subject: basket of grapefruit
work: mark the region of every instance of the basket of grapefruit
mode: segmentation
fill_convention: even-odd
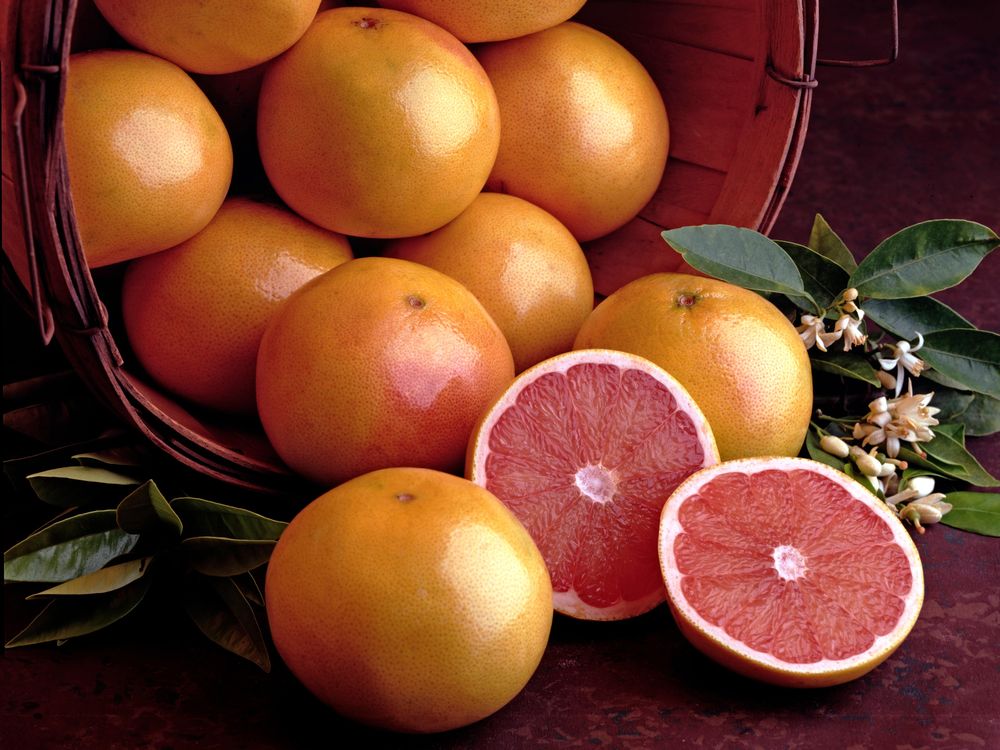
[[[402,2],[348,10],[314,0],[264,3],[258,20],[238,3],[153,3],[139,15],[128,2],[86,0],[45,6],[12,3],[4,11],[4,245],[8,280],[35,314],[44,338],[55,337],[92,390],[161,449],[199,472],[240,485],[278,492],[293,480],[283,456],[276,455],[257,419],[253,380],[256,346],[270,311],[298,285],[354,255],[384,254],[417,261],[459,277],[488,307],[510,340],[517,371],[568,347],[593,298],[650,271],[675,269],[681,260],[658,238],[661,229],[710,220],[766,230],[776,217],[802,147],[811,90],[786,83],[812,76],[812,3],[741,6],[602,2],[517,3],[493,19],[475,4]],[[376,422],[365,422],[372,445],[390,438]],[[515,269],[505,267],[505,247],[523,247]],[[475,262],[456,247],[480,246]],[[504,288],[487,290],[500,277]]]

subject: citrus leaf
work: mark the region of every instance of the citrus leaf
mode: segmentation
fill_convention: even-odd
[[[231,576],[251,571],[267,562],[276,543],[274,540],[253,540],[201,536],[185,538],[180,544],[190,565],[199,572],[211,576]]]
[[[924,334],[945,329],[974,328],[972,324],[948,306],[931,297],[916,297],[905,299],[883,300],[871,299],[866,301],[863,308],[868,317],[885,330],[902,339],[915,340],[917,332]]]
[[[30,474],[26,478],[38,498],[44,502],[59,507],[82,506],[104,501],[119,501],[134,486],[140,483],[138,479],[105,469],[85,466],[69,466]]]
[[[211,640],[227,650],[252,662],[266,672],[270,672],[270,656],[258,621],[252,607],[234,582],[227,578],[207,578],[192,574],[186,582],[184,593],[184,603],[186,611],[200,631]]]
[[[115,510],[99,510],[72,516],[42,529],[10,548],[4,555],[4,580],[60,583],[100,569],[111,560],[132,551],[139,537],[117,528]]]
[[[1000,537],[1000,494],[996,493],[974,492],[953,492],[947,494],[945,501],[952,504],[952,510],[943,516],[941,523],[964,530],[995,537]]]
[[[777,243],[792,259],[798,269],[804,286],[810,297],[819,307],[812,310],[817,313],[830,308],[838,297],[847,287],[849,274],[836,263],[805,246],[793,242],[779,241]],[[789,299],[797,306],[803,309],[810,309],[809,299],[800,297],[793,297]]]
[[[152,557],[146,557],[105,567],[93,572],[28,596],[28,600],[60,596],[75,596],[107,593],[121,588],[132,583],[145,575],[149,568]]]
[[[941,410],[938,419],[942,422],[962,424],[965,428],[965,434],[971,436],[985,436],[1000,431],[1000,400],[981,394],[948,388],[938,388],[934,390],[933,405]]]
[[[806,441],[806,449],[809,457],[816,461],[823,463],[839,471],[844,472],[845,468],[845,461],[823,450],[820,446],[820,439],[817,433],[812,429],[807,432]]]
[[[924,338],[924,345],[918,355],[942,375],[962,384],[965,389],[1000,399],[1000,335],[992,332],[974,329],[946,329],[927,334]]]
[[[993,487],[1000,486],[1000,481],[991,475],[965,447],[964,442],[964,429],[962,425],[940,424],[934,428],[935,437],[930,441],[921,445],[929,456],[938,461],[961,467],[963,474],[960,478],[974,485],[984,487]]]
[[[264,596],[256,579],[252,573],[249,572],[228,577],[236,585],[247,600],[251,603],[260,606],[264,606]]]
[[[191,536],[207,536],[254,540],[277,540],[288,523],[271,519],[247,510],[193,497],[181,497],[172,501],[171,506],[182,520],[186,531]]]
[[[794,262],[780,246],[763,235],[752,230],[725,225],[700,225],[667,230],[660,234],[693,267],[712,276],[745,288],[761,292],[775,292],[789,296],[808,297],[798,270]]]
[[[142,484],[121,502],[117,508],[117,521],[120,528],[131,533],[151,532],[159,528],[171,529],[177,537],[183,532],[183,523],[154,482],[150,480]]]
[[[830,351],[823,353],[813,349],[810,353],[810,360],[812,367],[816,370],[862,381],[877,387],[881,386],[875,370],[864,358],[844,352]]]
[[[126,586],[108,593],[74,597],[60,597],[52,600],[27,627],[6,644],[8,648],[52,641],[64,641],[70,638],[92,633],[114,623],[129,614],[141,602],[149,588],[151,578],[143,577]]]
[[[815,217],[808,244],[811,249],[834,262],[849,274],[857,267],[857,263],[852,254],[841,239],[831,228],[824,218],[818,212]]]
[[[84,466],[99,467],[117,467],[140,468],[143,464],[142,458],[136,450],[128,447],[123,447],[98,451],[86,452],[73,455],[72,459]]]
[[[938,385],[968,393],[968,389],[960,382],[950,377],[944,375],[933,369],[925,369],[919,376]]]
[[[864,259],[851,275],[850,286],[855,287],[861,296],[888,299],[924,296],[956,285],[972,273],[984,257],[1000,244],[1000,238],[990,229],[974,222],[959,220],[933,220],[912,225],[887,238]]]

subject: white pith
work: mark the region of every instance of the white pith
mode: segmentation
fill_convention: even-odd
[[[924,591],[923,573],[918,551],[904,526],[880,500],[845,475],[821,463],[801,458],[772,457],[734,460],[699,471],[683,482],[667,502],[661,514],[659,541],[660,564],[666,587],[668,598],[675,610],[675,616],[680,616],[721,648],[738,654],[748,661],[785,673],[808,674],[825,674],[847,669],[854,665],[875,661],[882,655],[894,649],[910,631],[922,606]],[[855,499],[869,507],[885,521],[895,541],[907,557],[912,578],[912,586],[904,601],[904,609],[895,628],[883,636],[877,636],[872,645],[863,652],[844,659],[824,659],[809,663],[793,663],[782,660],[769,653],[758,651],[737,640],[721,628],[706,622],[688,602],[681,588],[682,575],[677,568],[674,552],[674,540],[684,530],[678,519],[680,500],[695,495],[702,486],[722,474],[733,472],[751,474],[772,469],[785,470],[800,469],[814,471],[838,483]]]

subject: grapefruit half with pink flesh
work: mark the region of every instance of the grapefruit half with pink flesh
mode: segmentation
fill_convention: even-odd
[[[707,420],[682,386],[662,369],[642,357],[610,350],[581,350],[549,358],[521,374],[484,415],[470,441],[467,464],[468,478],[494,493],[523,522],[542,553],[553,582],[555,610],[574,617],[592,620],[614,620],[638,615],[664,601],[665,593],[657,559],[657,537],[661,508],[674,489],[693,472],[719,462],[718,451]]]
[[[703,653],[735,671],[766,682],[793,687],[819,687],[839,684],[861,676],[885,660],[909,634],[919,613],[924,593],[922,567],[917,550],[904,526],[882,502],[847,475],[817,462],[801,458],[774,457],[733,460],[696,473],[679,486],[662,511],[659,544],[662,572],[672,613],[683,634]]]

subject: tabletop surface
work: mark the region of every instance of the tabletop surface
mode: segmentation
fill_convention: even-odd
[[[926,600],[913,632],[896,653],[868,676],[840,687],[799,691],[760,685],[727,672],[687,645],[664,606],[625,623],[585,623],[557,616],[542,664],[523,692],[500,712],[474,725],[441,735],[408,737],[381,733],[342,720],[311,697],[279,663],[269,675],[207,643],[182,616],[153,600],[125,624],[57,648],[45,646],[6,651],[0,664],[0,746],[7,748],[273,748],[377,744],[397,747],[518,747],[557,746],[771,748],[1000,748],[1000,542],[938,525],[916,539],[925,570]],[[820,211],[859,257],[898,228],[929,218],[967,218],[1000,228],[1000,69],[995,56],[1000,4],[970,0],[911,0],[901,9],[901,59],[891,67],[863,70],[820,68],[804,155],[773,237],[805,241],[815,212]],[[887,3],[824,3],[821,42],[825,57],[880,54]],[[979,327],[1000,330],[1000,253],[994,253],[966,283],[939,296]],[[969,448],[994,475],[1000,476],[1000,436],[969,440]],[[5,634],[9,638],[26,614],[19,590],[5,591]],[[12,512],[4,501],[4,541],[9,541]],[[7,319],[4,339],[24,321]]]

